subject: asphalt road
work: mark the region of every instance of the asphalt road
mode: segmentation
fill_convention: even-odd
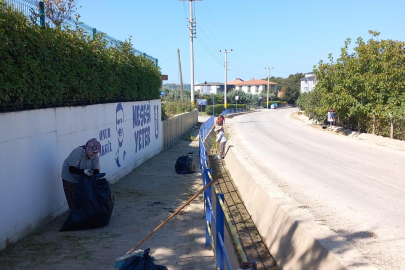
[[[279,109],[277,110],[268,110],[237,116],[232,119],[227,119],[227,124],[236,136],[231,138],[243,148],[245,153],[269,176],[268,181],[272,181],[298,203],[308,209],[316,219],[323,220],[330,230],[344,237],[378,269],[405,269],[405,152],[396,150],[340,135],[336,135],[324,130],[312,127],[290,116],[297,109]]]

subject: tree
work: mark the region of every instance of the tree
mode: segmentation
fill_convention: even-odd
[[[235,90],[228,93],[227,92],[227,97],[229,104],[236,104],[236,102],[235,97],[238,96],[238,100],[237,103],[240,104],[246,104],[247,96],[247,95],[244,91],[240,90]]]
[[[298,73],[294,74],[290,74],[288,78],[274,77],[275,76],[270,77],[270,81],[278,83],[278,86],[280,97],[284,99],[289,103],[295,103],[295,102],[298,98],[300,94],[300,82],[301,78],[305,75],[302,73]],[[271,93],[269,93],[269,100],[272,99],[276,98],[276,97],[272,95],[270,96]],[[267,98],[267,89],[266,91],[261,94],[265,94]],[[262,80],[267,80],[267,78],[266,78]]]
[[[46,18],[52,22],[57,27],[63,24],[66,20],[71,19],[77,15],[77,11],[79,7],[77,5],[77,0],[43,0],[43,1],[45,5],[45,14]]]
[[[378,40],[379,33],[375,31],[368,31],[373,37],[366,42],[358,38],[353,53],[349,54],[348,50],[351,40],[347,39],[338,59],[334,60],[329,54],[329,63],[320,62],[318,66],[314,71],[319,82],[316,87],[322,94],[322,101],[317,107],[323,106],[323,109],[334,109],[338,118],[338,122],[346,127],[355,128],[359,131],[363,130],[381,135],[404,139],[405,133],[400,131],[405,124],[404,114],[405,94],[405,42],[390,40]]]
[[[290,104],[295,104],[296,100],[299,98],[300,94],[300,90],[299,88],[292,85],[288,85],[285,89],[284,96],[283,95],[284,100],[285,100]]]

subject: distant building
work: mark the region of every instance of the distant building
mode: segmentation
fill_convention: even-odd
[[[203,82],[205,83],[197,84],[195,85],[194,90],[199,92],[201,94],[215,94],[224,93],[224,85],[223,83],[215,82]],[[231,87],[227,85],[227,86],[228,91]]]
[[[227,82],[227,92],[233,88],[236,90],[241,90],[246,93],[257,94],[261,93],[263,90],[267,90],[267,86],[268,82],[265,80],[257,79],[253,79],[248,81],[244,81],[239,78],[235,78],[233,81]],[[215,94],[224,93],[224,84],[217,82],[205,82],[201,84],[196,84],[194,89],[201,94]],[[277,83],[269,81],[270,89],[273,85],[274,93],[277,93]]]
[[[304,74],[305,77],[303,78],[301,78],[301,93],[304,93],[312,91],[315,87],[315,86],[318,81],[317,81],[315,76],[313,72],[309,72]]]
[[[258,94],[262,92],[263,90],[267,90],[268,81],[266,80],[258,79],[254,79],[254,78],[248,81],[244,81],[238,78],[234,79],[236,80],[227,83],[228,85],[232,85],[235,90],[241,90],[245,92],[245,93]],[[277,83],[269,81],[270,89],[273,85],[274,91],[276,94],[277,92]]]
[[[239,85],[239,84],[244,82],[245,81],[239,78],[235,78],[233,81],[227,82],[228,83],[226,84],[231,86],[231,88],[235,88],[235,90],[239,90],[242,88]]]

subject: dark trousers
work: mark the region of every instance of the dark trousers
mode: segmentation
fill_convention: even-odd
[[[70,209],[72,209],[72,202],[74,190],[77,183],[73,183],[62,179],[63,185],[63,187],[65,195],[69,208]]]
[[[220,143],[219,150],[220,148],[220,155],[223,159],[225,156],[225,150],[226,142],[222,142],[224,143]]]

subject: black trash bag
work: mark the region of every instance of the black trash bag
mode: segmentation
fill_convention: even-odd
[[[155,265],[152,258],[149,254],[150,248],[146,249],[145,249],[142,257],[140,256],[134,256],[131,260],[125,261],[123,265],[118,269],[120,270],[167,270],[169,269],[165,266],[159,265]]]
[[[194,173],[195,171],[195,165],[192,157],[190,156],[183,155],[177,159],[175,166],[176,173],[179,174],[185,174]]]
[[[114,206],[114,197],[112,194],[109,182],[104,178],[100,178],[106,174],[99,174],[92,176],[83,176],[75,188],[72,200],[72,208],[70,213],[60,231],[82,230],[103,227],[108,225]]]

